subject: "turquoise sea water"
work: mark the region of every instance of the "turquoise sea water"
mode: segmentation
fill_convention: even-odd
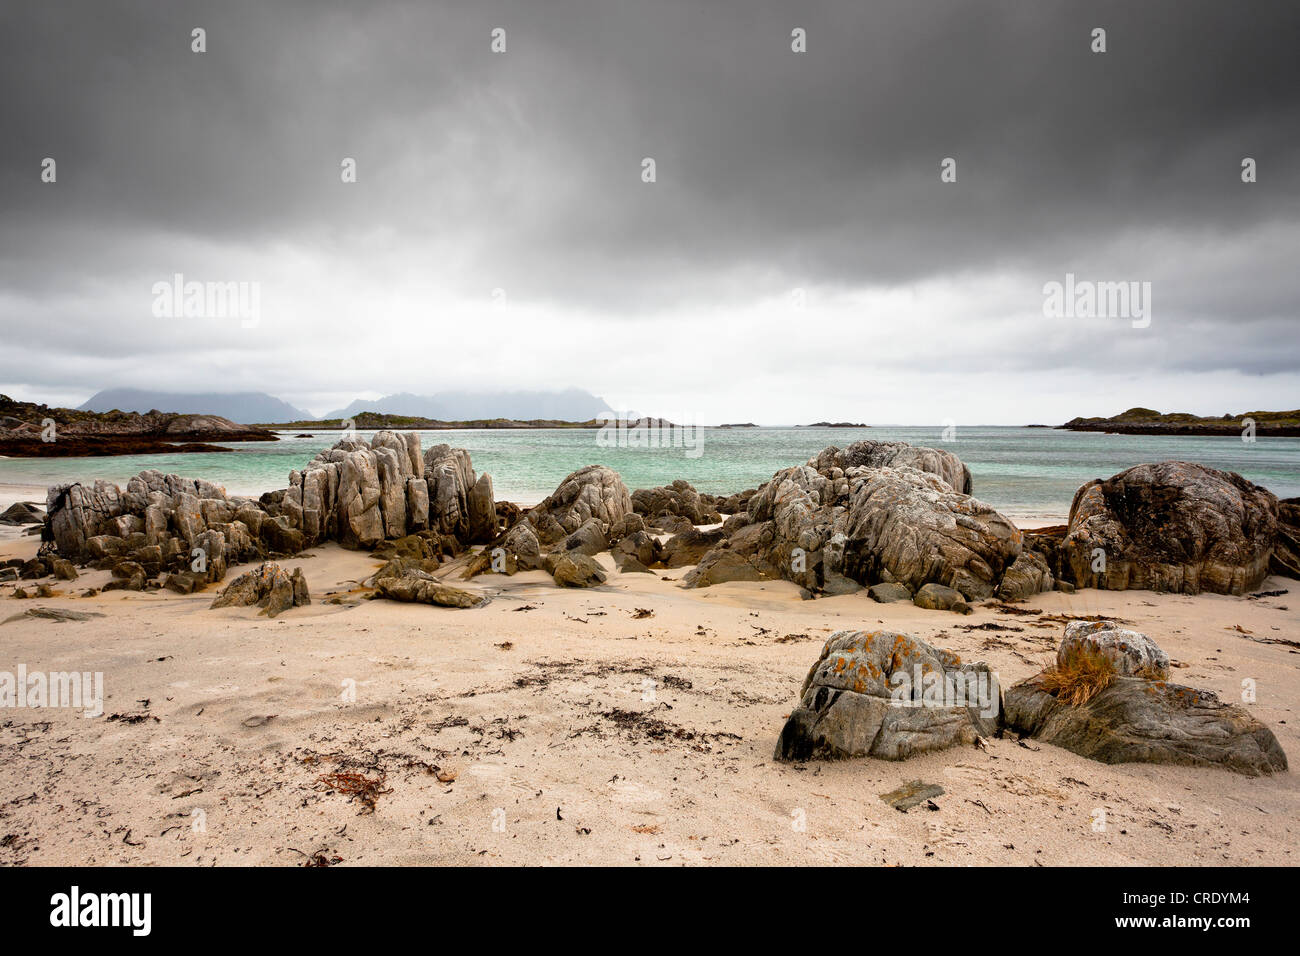
[[[701,455],[690,458],[684,448],[600,448],[594,430],[483,430],[421,433],[423,448],[443,442],[470,450],[475,470],[492,473],[497,498],[531,505],[549,494],[567,474],[586,464],[603,463],[619,471],[630,488],[649,487],[683,477],[701,491],[726,494],[755,487],[781,468],[799,464],[828,445],[846,446],[857,439],[896,440],[952,450],[971,468],[975,495],[1013,518],[1065,518],[1075,490],[1090,478],[1105,477],[1138,463],[1168,459],[1186,460],[1240,473],[1283,497],[1300,496],[1300,438],[1262,438],[1249,445],[1238,438],[1111,435],[1016,427],[961,427],[954,442],[941,441],[942,427],[879,427],[864,429],[783,428],[699,429]],[[322,431],[307,439],[284,433],[280,442],[231,444],[232,452],[69,459],[0,459],[0,504],[31,496],[31,488],[72,480],[106,479],[121,484],[145,468],[209,479],[233,493],[251,495],[286,486],[289,473],[338,440],[339,433]]]

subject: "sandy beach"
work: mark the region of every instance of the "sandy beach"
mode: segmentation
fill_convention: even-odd
[[[1300,635],[1300,600],[1292,582],[1270,577],[1261,588],[1293,593],[1261,598],[1083,590],[1039,594],[1021,607],[1042,613],[1010,615],[981,604],[968,616],[872,601],[865,592],[804,602],[788,581],[737,582],[686,591],[675,583],[687,569],[621,575],[603,553],[609,584],[589,590],[560,589],[541,571],[455,582],[490,595],[491,604],[472,611],[359,599],[358,583],[381,565],[368,554],[324,544],[285,564],[305,571],[313,603],[270,620],[251,608],[208,609],[218,586],[187,597],[165,591],[80,594],[107,581],[109,572],[88,570],[49,598],[13,600],[14,584],[0,585],[0,625],[0,670],[103,672],[106,718],[63,709],[10,710],[0,728],[0,863],[46,865],[528,864],[1245,865],[1293,863],[1300,799],[1295,770],[1260,778],[1194,767],[1100,764],[1048,745],[1005,738],[893,762],[870,759],[786,765],[772,760],[776,737],[825,638],[836,629],[884,625],[991,664],[1006,687],[1049,661],[1064,628],[1049,615],[1103,613],[1154,637],[1175,661],[1174,679],[1238,701],[1244,678],[1257,680],[1257,701],[1249,705],[1294,759],[1300,748],[1294,704],[1300,695],[1296,648],[1253,641]],[[933,809],[894,810],[879,796],[916,779],[944,788]],[[37,606],[103,614],[85,621],[60,622],[21,615]],[[369,796],[338,792],[339,772],[377,783]],[[0,541],[0,555],[31,557],[36,541]]]

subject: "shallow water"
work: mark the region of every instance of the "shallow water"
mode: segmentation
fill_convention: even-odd
[[[423,448],[443,442],[470,450],[475,470],[492,473],[496,497],[529,505],[549,495],[566,475],[586,464],[603,463],[619,471],[630,488],[651,487],[683,477],[703,492],[730,493],[757,486],[781,468],[802,463],[828,445],[846,446],[857,439],[898,440],[952,450],[971,468],[976,496],[1014,518],[1065,519],[1075,490],[1088,479],[1109,476],[1135,464],[1174,458],[1241,473],[1281,497],[1300,496],[1300,438],[1262,438],[1248,444],[1235,437],[1133,436],[1017,427],[961,427],[955,441],[943,442],[941,427],[879,427],[864,429],[787,428],[699,429],[698,458],[686,448],[600,447],[595,429],[422,431]],[[0,507],[21,498],[43,497],[34,490],[63,481],[105,479],[124,485],[131,476],[148,468],[208,479],[237,494],[251,495],[286,486],[289,473],[338,440],[340,433],[321,431],[306,439],[284,432],[279,442],[233,443],[231,452],[64,459],[0,459]]]

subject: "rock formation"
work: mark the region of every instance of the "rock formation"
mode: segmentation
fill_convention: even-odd
[[[880,468],[885,467],[908,467],[940,476],[954,491],[968,495],[973,494],[970,470],[952,452],[917,446],[899,441],[887,441],[861,440],[842,450],[832,445],[808,461],[808,465],[822,473],[834,467],[845,471],[854,467]]]
[[[1169,461],[1135,466],[1107,479],[1090,480],[1075,493],[1067,532],[1059,547],[1059,576],[1078,586],[1115,590],[1143,589],[1194,594],[1204,591],[1239,595],[1258,587],[1267,574],[1278,534],[1278,501],[1271,493],[1236,474],[1185,462]]]
[[[589,465],[567,476],[553,494],[527,513],[527,518],[534,526],[542,543],[552,543],[557,539],[556,528],[561,538],[576,531],[589,519],[596,518],[606,530],[633,510],[628,490],[618,473],[604,465]]]
[[[129,480],[125,490],[103,480],[88,487],[79,483],[51,487],[48,498],[48,526],[61,558],[111,569],[127,561],[139,566],[146,577],[169,570],[168,585],[183,592],[224,578],[226,566],[277,556],[293,555],[317,543],[334,540],[349,548],[369,549],[418,535],[420,548],[440,555],[495,538],[498,531],[491,477],[474,473],[468,453],[439,444],[422,455],[418,434],[382,431],[367,442],[354,438],[344,439],[289,476],[289,486],[254,499],[230,495],[210,482],[146,471]],[[121,580],[134,582],[136,568],[127,566]]]
[[[1021,549],[1021,534],[1010,521],[982,502],[952,488],[949,478],[968,487],[967,469],[952,454],[895,443],[857,442],[845,452],[831,446],[806,465],[780,470],[749,498],[745,513],[728,518],[722,529],[728,547],[760,569],[795,582],[811,592],[842,593],[861,585],[896,582],[914,593],[930,582],[952,588],[968,601],[991,597]],[[870,464],[881,460],[911,460],[937,470],[925,472],[914,467]],[[681,563],[703,562],[703,556],[692,555]]]
[[[294,607],[310,605],[310,597],[306,581],[300,568],[295,568],[292,574],[287,573],[277,564],[267,562],[254,570],[243,573],[233,580],[213,601],[211,608],[258,606],[263,608],[261,613],[273,618],[284,611]]]
[[[722,516],[713,505],[716,499],[702,496],[685,480],[675,480],[670,485],[648,489],[639,489],[631,493],[632,507],[637,514],[650,518],[665,515],[674,515],[686,518],[693,525],[706,525],[722,522]]]
[[[1273,733],[1243,708],[1221,702],[1214,693],[1167,682],[1168,657],[1152,640],[1137,632],[1127,631],[1112,624],[1070,624],[1058,652],[1057,665],[1007,689],[1003,715],[1006,725],[1022,734],[1104,763],[1142,762],[1222,767],[1251,776],[1287,770],[1287,759]],[[1068,700],[1061,671],[1088,652],[1105,662],[1099,671],[1094,664],[1091,695],[1079,705]]]

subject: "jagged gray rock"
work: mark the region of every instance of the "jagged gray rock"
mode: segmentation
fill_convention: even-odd
[[[973,493],[970,471],[955,454],[949,451],[911,445],[907,442],[863,440],[853,443],[844,450],[832,445],[808,461],[808,465],[823,473],[838,467],[842,472],[857,467],[910,467],[920,471],[934,474],[943,479],[954,491],[969,495]]]
[[[528,512],[527,518],[539,532],[539,538],[545,544],[557,540],[550,529],[551,522],[563,532],[561,536],[573,533],[592,517],[600,521],[603,528],[608,529],[632,510],[629,492],[618,473],[603,465],[589,465],[567,476],[553,494]]]

